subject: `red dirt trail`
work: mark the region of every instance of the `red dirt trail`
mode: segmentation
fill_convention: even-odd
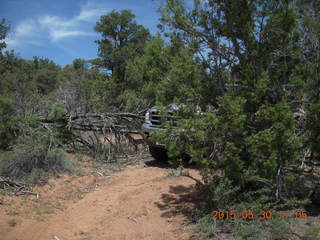
[[[130,167],[109,177],[99,177],[100,184],[95,184],[96,188],[88,192],[76,201],[60,197],[72,186],[72,181],[64,178],[58,180],[53,188],[46,189],[47,199],[59,199],[59,204],[65,206],[60,210],[56,210],[40,222],[30,215],[35,214],[30,210],[29,214],[13,216],[8,213],[5,205],[0,205],[0,239],[5,240],[116,240],[174,240],[178,239],[185,240],[195,237],[188,224],[191,211],[196,207],[197,197],[195,190],[195,181],[187,177],[178,177],[170,176],[168,169],[154,166],[139,165],[139,166]],[[88,176],[77,183],[82,186],[83,182],[95,183],[98,177]],[[20,202],[21,208],[26,214],[31,201],[28,197],[28,201]],[[16,226],[9,226],[8,221],[13,218],[18,219]],[[190,175],[196,178],[200,178],[196,170],[189,170]],[[17,206],[17,200],[10,205]]]

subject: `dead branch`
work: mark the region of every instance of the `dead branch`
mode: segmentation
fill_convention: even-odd
[[[86,147],[96,152],[102,152],[109,151],[109,155],[119,152],[124,152],[123,144],[126,142],[134,146],[134,147],[137,152],[137,145],[142,143],[133,140],[128,134],[140,134],[139,130],[144,116],[132,113],[124,113],[121,112],[117,113],[97,113],[75,114],[65,116],[61,119],[54,120],[50,119],[40,119],[41,122],[48,131],[50,125],[60,128],[66,128],[73,133],[74,137],[73,143],[70,147],[76,148],[75,143],[81,144],[80,147]],[[100,141],[100,133],[104,138],[104,143]],[[111,141],[107,136],[113,136]],[[88,132],[88,134],[81,134],[84,132]],[[107,140],[109,147],[105,144]]]
[[[36,195],[38,199],[39,197],[39,193],[37,193],[33,192],[31,187],[24,183],[15,181],[9,179],[5,179],[0,177],[0,188],[1,188],[7,191],[11,192],[16,196],[29,194],[30,195]]]

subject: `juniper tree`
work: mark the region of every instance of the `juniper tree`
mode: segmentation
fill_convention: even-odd
[[[94,28],[99,34],[100,32],[102,37],[100,40],[96,40],[99,50],[99,58],[92,62],[104,69],[108,73],[110,82],[109,101],[114,101],[114,104],[118,106],[122,104],[117,101],[117,95],[121,94],[126,88],[126,75],[127,77],[126,68],[128,62],[138,56],[142,55],[144,46],[150,37],[149,31],[141,25],[137,24],[135,20],[135,15],[129,10],[123,10],[119,12],[114,10],[106,15],[101,16],[100,21],[97,22]]]
[[[300,105],[304,94],[298,89],[303,89],[305,82],[301,77],[296,77],[297,69],[304,61],[300,58],[301,48],[297,26],[297,14],[294,1],[195,1],[192,8],[186,8],[182,0],[167,0],[165,5],[160,9],[164,31],[180,35],[184,42],[193,46],[207,73],[211,73],[212,77],[201,82],[203,86],[211,81],[211,85],[219,86],[220,92],[211,91],[212,97],[217,99],[218,115],[206,112],[201,119],[184,120],[184,127],[190,130],[174,136],[176,140],[172,141],[173,131],[158,134],[166,140],[168,147],[176,153],[181,152],[188,152],[196,162],[200,163],[207,178],[216,178],[214,172],[218,169],[222,169],[225,178],[229,180],[243,192],[257,191],[266,187],[270,189],[270,200],[275,200],[283,202],[288,198],[293,197],[286,189],[285,167],[289,165],[295,165],[301,153],[298,148],[301,140],[295,135],[296,124],[293,113],[296,107]],[[245,198],[245,194],[237,196]],[[266,196],[264,192],[260,197]]]

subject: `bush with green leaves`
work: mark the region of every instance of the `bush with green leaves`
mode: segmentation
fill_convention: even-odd
[[[18,131],[18,126],[17,118],[14,114],[14,110],[12,100],[6,96],[0,95],[0,149],[6,149],[10,146],[9,145],[14,139]]]
[[[158,141],[165,142],[170,156],[177,156],[182,153],[187,153],[200,167],[205,183],[215,189],[221,181],[217,181],[216,172],[221,171],[222,182],[230,181],[232,187],[239,187],[237,194],[237,201],[254,201],[290,205],[290,199],[303,203],[310,195],[304,195],[291,188],[302,182],[297,178],[291,178],[290,183],[286,177],[288,169],[298,165],[301,158],[304,138],[296,134],[297,124],[293,114],[297,106],[303,105],[303,99],[307,96],[302,92],[308,80],[304,78],[309,67],[304,68],[303,46],[299,42],[300,35],[297,9],[294,1],[278,1],[277,5],[267,1],[250,2],[236,1],[225,4],[220,1],[195,1],[191,9],[186,7],[183,1],[167,0],[161,9],[163,27],[169,30],[168,36],[179,39],[179,43],[199,52],[199,56],[196,69],[189,67],[182,76],[188,73],[192,78],[186,78],[181,88],[185,91],[175,91],[174,97],[168,97],[169,88],[165,81],[159,84],[158,96],[159,103],[166,104],[170,101],[182,103],[186,96],[191,96],[195,104],[199,98],[203,107],[202,115],[185,118],[182,113],[180,122],[181,130],[168,125],[166,130],[153,134]],[[216,101],[212,102],[202,96],[200,91],[192,86],[195,77],[200,88],[209,87],[207,80],[223,86],[222,96],[212,96]],[[317,104],[312,104],[310,111],[310,136],[316,146],[317,125],[315,120],[317,116]],[[202,79],[197,71],[204,67],[206,77]],[[215,113],[206,110],[212,104],[219,110]],[[318,92],[317,81],[312,81],[315,85],[313,96]],[[255,27],[258,21],[261,25],[261,29]],[[221,71],[229,73],[216,75]],[[212,199],[217,195],[213,192]],[[267,195],[265,189],[269,191]]]
[[[32,174],[32,176],[39,175],[38,173],[44,172],[49,173],[53,173],[65,171],[72,171],[75,166],[73,162],[68,159],[66,152],[61,149],[57,148],[56,143],[53,136],[43,131],[31,129],[33,130],[29,132],[29,135],[19,137],[16,144],[12,146],[10,151],[7,151],[0,154],[0,175],[14,179],[27,179],[29,174]]]
[[[181,41],[190,48],[198,44],[199,66],[205,66],[206,78],[199,79],[198,85],[211,90],[213,102],[201,95],[201,91],[193,91],[197,88],[189,88],[189,94],[183,94],[179,91],[175,91],[175,96],[170,98],[166,92],[161,90],[167,88],[165,82],[158,92],[158,101],[163,104],[170,102],[183,102],[185,96],[193,96],[194,106],[199,98],[203,109],[202,114],[186,117],[180,113],[179,130],[168,124],[163,126],[165,130],[152,134],[156,141],[165,143],[169,156],[179,156],[182,152],[190,155],[192,160],[199,166],[204,182],[207,210],[220,209],[256,210],[290,208],[309,204],[315,192],[316,180],[310,176],[305,177],[299,167],[305,149],[312,148],[313,160],[317,158],[318,152],[319,108],[319,79],[315,73],[319,71],[318,50],[311,65],[304,62],[313,55],[303,55],[304,49],[299,39],[304,37],[299,31],[298,12],[294,1],[277,1],[277,6],[271,1],[232,1],[227,3],[219,1],[195,1],[191,10],[184,5],[183,1],[167,0],[161,9],[163,25],[169,29],[169,34],[179,36]],[[257,229],[255,225],[239,223],[235,231],[243,239],[257,239],[264,225],[259,222],[261,229]],[[289,232],[286,226],[275,221],[266,228],[268,232],[263,232],[264,238],[277,239],[285,238]],[[307,104],[307,128],[297,135],[297,121],[294,116],[296,109]],[[214,234],[209,223],[205,231]],[[192,84],[192,80],[186,79],[183,85]],[[213,91],[211,87],[214,83],[219,91]],[[217,110],[215,113],[206,109],[212,109],[213,104]],[[201,217],[208,220],[206,212]],[[255,26],[259,21],[260,29]],[[309,45],[312,50],[315,43]],[[228,74],[218,74],[224,72]]]

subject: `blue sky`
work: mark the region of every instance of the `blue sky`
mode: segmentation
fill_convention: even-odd
[[[97,44],[93,41],[99,38],[99,34],[94,32],[93,28],[95,24],[99,19],[101,15],[105,15],[113,10],[131,9],[136,16],[136,21],[149,29],[153,35],[156,33],[159,16],[155,9],[160,5],[160,0],[103,0],[105,1],[94,0],[1,0],[0,19],[4,17],[11,27],[11,30],[6,40],[8,45],[6,49],[14,49],[19,56],[26,59],[32,59],[33,56],[37,56],[50,59],[62,66],[70,63],[76,58],[91,59],[97,57]]]

